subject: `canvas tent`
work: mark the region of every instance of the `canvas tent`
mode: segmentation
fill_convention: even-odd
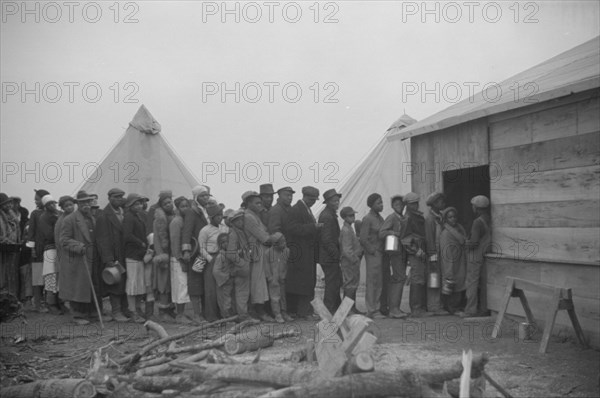
[[[192,174],[161,134],[161,127],[145,106],[141,105],[123,136],[117,142],[100,163],[94,172],[90,172],[87,178],[77,190],[83,189],[90,193],[98,193],[100,205],[107,204],[106,193],[113,187],[121,188],[127,193],[135,192],[147,197],[152,201],[157,199],[159,191],[169,189],[173,191],[174,196],[190,196],[192,187],[199,185],[198,179]]]
[[[340,183],[339,187],[335,187],[338,192],[342,193],[340,209],[345,206],[350,206],[358,212],[357,219],[362,218],[369,210],[366,204],[367,197],[372,193],[380,193],[384,201],[384,215],[391,213],[390,198],[395,195],[408,193],[411,189],[410,168],[410,140],[403,141],[397,140],[390,141],[389,137],[417,121],[404,113],[399,119],[390,126],[382,138],[344,179]],[[323,204],[316,208],[316,213],[323,209]]]

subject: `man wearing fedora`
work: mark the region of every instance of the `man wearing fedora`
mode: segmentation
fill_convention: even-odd
[[[440,248],[440,235],[443,228],[443,222],[441,212],[446,207],[445,200],[445,195],[441,192],[434,192],[427,197],[426,204],[429,208],[429,212],[425,218],[425,231],[427,250],[427,277],[433,273],[437,273],[438,279],[441,274],[439,256],[441,255]],[[427,310],[437,315],[443,315],[448,313],[442,310],[441,299],[441,288],[428,285],[427,292]]]
[[[324,304],[333,315],[341,303],[340,292],[342,285],[342,275],[340,265],[340,249],[339,244],[340,230],[337,213],[340,203],[341,194],[337,193],[335,189],[329,189],[323,193],[325,208],[320,214],[318,222],[324,225],[320,230],[319,243],[319,263],[324,272],[325,280]]]
[[[290,250],[286,280],[286,286],[288,310],[292,313],[296,313],[298,317],[310,320],[316,320],[319,318],[312,315],[313,311],[310,303],[313,298],[316,281],[316,259],[318,247],[318,233],[323,224],[318,224],[312,212],[311,208],[319,198],[319,190],[311,186],[302,187],[303,196],[291,209],[289,215],[289,225],[288,229],[289,239],[288,246]]]
[[[94,262],[96,258],[95,235],[96,223],[92,215],[92,206],[94,198],[82,190],[77,193],[76,197],[78,209],[64,218],[61,230],[59,243],[68,253],[59,273],[59,298],[71,303],[72,316],[77,324],[85,325],[89,323],[89,319],[95,311],[91,305],[93,299],[92,295],[96,286],[90,284],[91,275],[95,275]],[[101,297],[97,291],[96,295]]]
[[[290,239],[288,230],[289,224],[289,214],[291,210],[291,205],[295,191],[290,187],[284,187],[277,190],[278,197],[277,202],[269,211],[267,219],[268,221],[267,228],[268,234],[272,234],[279,232],[283,234],[287,245]],[[276,262],[279,266],[277,270],[273,270],[273,274],[277,274],[278,281],[273,280],[271,283],[273,290],[278,292],[280,309],[282,317],[287,323],[294,319],[288,314],[287,309],[286,291],[285,286],[288,266],[287,261],[281,262]],[[288,248],[288,255],[289,257],[289,246]]]
[[[107,284],[104,280],[103,290],[108,293],[110,299],[112,315],[113,319],[118,322],[126,322],[132,315],[128,308],[127,297],[125,291],[126,280],[125,265],[126,267],[124,248],[123,227],[124,211],[123,209],[125,202],[124,196],[125,192],[118,188],[113,188],[108,191],[108,204],[98,216],[96,220],[96,241],[102,269],[113,268],[119,272],[120,276],[114,284]]]
[[[259,188],[259,192],[261,199],[263,203],[263,210],[261,213],[261,219],[264,225],[268,225],[268,212],[272,207],[274,199],[274,194],[275,192],[272,184],[268,183],[266,184],[262,184]]]

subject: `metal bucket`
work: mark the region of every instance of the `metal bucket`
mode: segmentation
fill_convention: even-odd
[[[440,282],[439,273],[435,272],[431,272],[429,275],[428,287],[431,288],[439,288],[440,286]]]
[[[399,247],[399,240],[397,236],[393,235],[387,235],[385,241],[385,251],[388,252],[397,252]]]

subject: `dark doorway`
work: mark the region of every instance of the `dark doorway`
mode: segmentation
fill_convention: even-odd
[[[443,172],[443,189],[446,196],[446,205],[457,208],[459,222],[465,229],[468,235],[470,230],[474,217],[470,201],[475,195],[484,195],[490,198],[490,184],[489,165],[453,170]]]

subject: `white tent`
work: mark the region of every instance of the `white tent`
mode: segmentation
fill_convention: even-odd
[[[199,185],[198,179],[192,174],[161,134],[161,127],[143,104],[137,112],[126,131],[100,163],[95,172],[90,172],[87,178],[77,190],[83,189],[89,193],[94,193],[99,195],[100,206],[107,203],[107,192],[112,188],[117,187],[123,189],[127,194],[133,192],[148,197],[152,201],[158,198],[158,193],[162,190],[169,189],[173,191],[174,197],[182,195],[190,197],[192,187]]]
[[[384,136],[344,179],[336,190],[342,194],[340,208],[350,206],[358,212],[357,219],[361,219],[369,210],[366,204],[367,197],[372,193],[378,193],[382,196],[384,203],[384,210],[381,215],[391,214],[390,198],[397,194],[407,194],[411,189],[410,140],[403,140],[392,137],[399,131],[415,123],[417,121],[404,113],[387,131]],[[318,206],[316,213],[322,209],[323,205]]]

